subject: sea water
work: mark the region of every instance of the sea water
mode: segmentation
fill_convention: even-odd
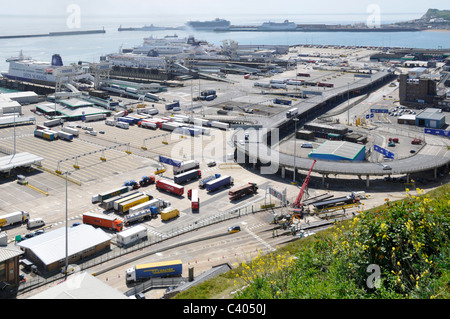
[[[156,26],[173,27],[183,26],[189,20],[198,20],[202,21],[211,20],[217,17],[203,15],[194,18],[181,15],[159,16],[151,18],[142,16],[132,17],[106,16],[91,15],[81,15],[80,28],[70,28],[67,15],[53,16],[3,16],[0,20],[1,35],[45,34],[50,32],[105,29],[106,33],[102,34],[78,35],[51,37],[0,39],[0,71],[7,71],[9,66],[5,59],[18,55],[22,49],[24,55],[42,61],[50,61],[53,54],[60,54],[65,65],[81,61],[90,62],[99,62],[100,56],[120,51],[119,48],[131,48],[141,45],[145,37],[153,36],[158,38],[176,34],[180,39],[192,35],[199,40],[203,40],[216,45],[222,45],[222,41],[231,39],[241,44],[271,44],[288,45],[309,44],[393,47],[421,48],[434,49],[450,47],[450,33],[434,31],[406,32],[224,32],[172,30],[156,31],[118,31],[119,26],[126,27],[139,27],[152,24]],[[299,15],[287,14],[282,16],[266,15],[247,15],[242,13],[231,17],[218,17],[230,20],[233,25],[258,25],[267,21],[281,22],[287,19],[299,23],[352,24],[356,21],[364,21],[365,15],[358,16],[342,15]],[[389,21],[383,19],[383,23],[408,20],[416,17],[401,14],[388,16]]]

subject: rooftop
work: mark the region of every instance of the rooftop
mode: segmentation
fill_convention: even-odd
[[[363,145],[350,142],[342,141],[326,141],[311,152],[310,155],[324,154],[329,155],[343,159],[352,160],[356,159],[361,152],[365,150],[365,146]]]
[[[38,257],[44,264],[48,265],[61,260],[65,259],[65,245],[66,241],[65,234],[65,227],[61,227],[49,232],[39,235],[39,236],[27,239],[17,244],[19,246],[23,248],[30,249],[36,257]],[[70,256],[88,249],[104,242],[111,240],[112,237],[99,228],[95,228],[90,225],[82,224],[75,227],[69,227],[68,232],[68,255]]]
[[[445,116],[441,109],[433,108],[428,108],[416,115],[416,118],[424,119],[437,120],[441,120],[446,117]]]

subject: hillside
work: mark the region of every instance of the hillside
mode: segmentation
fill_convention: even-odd
[[[429,21],[431,19],[438,19],[440,18],[445,20],[450,21],[450,10],[429,9],[428,9],[427,13],[420,19]]]
[[[177,295],[176,299],[215,299],[222,298],[265,299],[402,299],[428,299],[433,298],[446,299],[450,297],[449,241],[450,229],[450,183],[426,194],[422,190],[408,191],[408,198],[394,202],[387,198],[384,205],[361,213],[356,217],[317,234],[291,243],[271,254],[257,257],[249,264],[244,263],[235,269]]]

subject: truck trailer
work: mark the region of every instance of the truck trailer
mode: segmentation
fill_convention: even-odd
[[[205,186],[207,191],[208,192],[212,192],[222,187],[228,186],[229,185],[233,185],[233,178],[229,176],[223,176],[221,177],[211,181],[207,182]]]
[[[181,260],[175,260],[173,261],[169,261],[152,263],[135,265],[135,266],[126,270],[126,279],[127,283],[142,281],[152,278],[163,277],[178,277],[182,275],[182,264]]]
[[[106,210],[114,209],[114,203],[119,200],[125,197],[127,197],[138,193],[138,191],[130,191],[130,192],[112,197],[104,200],[101,204],[101,207]]]
[[[71,127],[65,126],[61,129],[64,132],[71,134],[76,137],[79,136],[79,130]]]
[[[181,184],[194,179],[198,179],[201,178],[201,170],[195,169],[194,169],[174,176],[174,182],[178,184]]]
[[[130,245],[143,240],[147,239],[148,237],[147,229],[143,226],[139,225],[132,227],[121,232],[117,234],[117,243],[119,246],[123,246]]]
[[[118,205],[118,212],[123,214],[128,213],[128,211],[130,208],[149,201],[152,197],[146,194],[143,194],[139,196],[128,201],[122,202],[122,203]]]
[[[144,193],[139,192],[135,192],[137,193],[130,194],[127,196],[125,196],[115,201],[114,200],[114,205],[113,207],[115,211],[119,210],[119,205],[123,204],[123,203],[141,196]]]
[[[123,186],[119,188],[118,188],[105,192],[99,194],[92,197],[92,203],[101,202],[102,202],[110,198],[115,197],[122,194],[126,193],[130,190],[129,189],[127,186]]]
[[[12,213],[11,213],[1,216],[0,217],[0,227],[11,226],[17,224],[27,223],[30,217],[28,212],[22,211],[17,211]]]
[[[63,140],[72,141],[74,136],[75,135],[62,131],[58,131],[57,134],[59,138]]]
[[[156,182],[156,189],[159,190],[164,190],[171,193],[181,196],[184,194],[184,187],[173,182],[166,180],[161,179]]]
[[[158,208],[153,206],[147,209],[139,211],[135,213],[130,214],[125,217],[124,220],[125,225],[129,225],[135,223],[140,222],[146,219],[150,219],[157,216],[159,212]]]
[[[240,199],[248,195],[256,193],[258,189],[257,184],[249,182],[247,185],[244,185],[233,189],[229,191],[229,198],[231,201],[235,200]]]
[[[180,215],[179,210],[172,207],[167,207],[160,212],[162,220],[167,221],[174,218],[178,217]]]
[[[174,175],[182,173],[190,170],[199,168],[199,162],[195,160],[191,160],[187,161],[182,161],[179,167],[175,166],[173,168],[173,173]]]
[[[99,214],[91,213],[84,213],[83,216],[83,223],[104,228],[105,228],[119,232],[122,231],[123,227],[123,222],[119,219],[111,216]]]
[[[191,201],[191,206],[192,210],[198,210],[199,208],[199,198],[198,189],[192,189],[188,190],[188,197]]]
[[[205,188],[207,182],[211,181],[220,177],[222,175],[218,174],[214,174],[216,175],[211,175],[204,178],[199,181],[199,188],[203,189],[204,188]]]

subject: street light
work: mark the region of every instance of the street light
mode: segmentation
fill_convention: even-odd
[[[296,143],[297,145],[296,140],[297,122],[300,120],[297,118],[293,118],[294,124],[295,122],[294,139],[294,167],[293,180],[293,184],[296,184]]]

